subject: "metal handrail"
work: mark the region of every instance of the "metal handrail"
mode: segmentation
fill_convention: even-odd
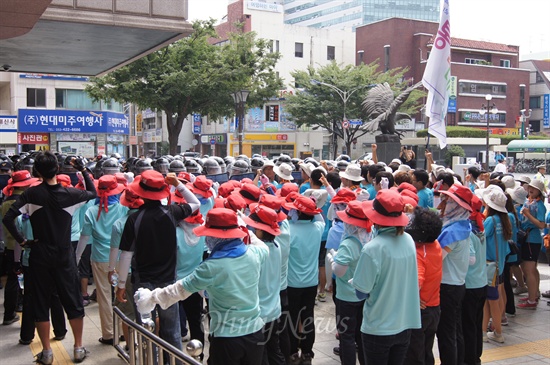
[[[200,365],[203,364],[188,355],[133,321],[123,314],[117,307],[113,307],[114,339],[114,347],[122,359],[131,365],[143,365],[147,364],[152,365],[156,363],[153,354],[153,346],[158,346],[158,359],[162,359],[164,353],[168,353],[170,358],[170,365],[175,365],[177,362],[181,364]],[[129,349],[127,353],[119,343],[120,336],[119,329],[120,321],[128,326],[130,338],[126,339]],[[136,342],[138,345],[136,349]],[[158,362],[162,363],[162,360]]]

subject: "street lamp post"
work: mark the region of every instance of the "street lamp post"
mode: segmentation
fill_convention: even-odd
[[[243,154],[242,146],[244,130],[244,126],[245,104],[250,91],[247,90],[242,90],[230,94],[234,100],[235,106],[236,116],[237,122],[238,144],[239,155]]]
[[[343,90],[339,88],[334,85],[323,82],[317,80],[311,79],[310,83],[314,85],[322,85],[330,88],[336,92],[342,100],[344,109],[343,116],[343,121],[347,121],[346,112],[347,102],[352,95],[357,91],[366,87],[372,87],[377,84],[372,84],[359,86],[350,90]],[[334,120],[333,123],[333,159],[336,159],[336,148],[334,148],[336,146],[337,136],[335,132],[336,128],[336,123]]]
[[[495,115],[499,112],[494,103],[490,104],[491,99],[492,101],[492,94],[486,94],[485,99],[488,105],[482,104],[480,112],[481,116],[482,115],[486,114],[486,129],[487,127],[486,136],[486,141],[485,170],[489,172],[489,148],[490,126],[489,121],[490,119],[489,114]]]
[[[521,125],[521,139],[528,139],[528,133],[526,133],[525,125],[525,121],[529,119],[531,115],[532,111],[532,109],[530,109],[528,110],[528,114],[526,114],[526,109],[522,109],[521,111],[520,109],[521,117],[520,115]]]

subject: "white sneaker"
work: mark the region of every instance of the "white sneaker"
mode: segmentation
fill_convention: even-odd
[[[36,359],[35,362],[39,364],[48,365],[54,364],[53,363],[53,353],[50,349],[50,353],[46,354],[43,352],[41,352],[36,355]]]
[[[85,347],[74,347],[74,361],[75,363],[79,363],[83,361],[87,356],[89,354],[89,350],[88,352]]]
[[[488,332],[487,335],[488,339],[499,343],[504,343],[505,341],[503,335],[495,332]]]
[[[513,291],[514,295],[518,295],[529,292],[528,291],[528,288],[525,286],[517,286],[517,287],[513,289]]]

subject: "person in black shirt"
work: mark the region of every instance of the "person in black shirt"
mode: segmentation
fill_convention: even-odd
[[[144,200],[144,204],[140,207],[138,211],[129,216],[125,224],[120,243],[120,250],[119,279],[117,293],[117,299],[121,302],[125,302],[125,281],[131,261],[132,265],[132,284],[135,289],[142,287],[150,289],[161,288],[174,283],[176,278],[177,243],[176,232],[176,226],[180,221],[189,216],[200,207],[200,201],[177,178],[174,174],[169,174],[165,179],[160,172],[153,170],[146,170],[128,187]],[[182,349],[178,305],[176,304],[166,309],[157,308],[160,325],[160,337],[177,348]],[[169,185],[175,186],[187,203],[179,204],[163,205],[160,201],[169,197],[170,193]],[[137,321],[141,324],[141,317],[136,314]]]
[[[31,288],[34,301],[33,312],[37,330],[44,350],[37,355],[37,363],[50,364],[54,361],[50,343],[50,328],[49,315],[51,292],[56,289],[71,326],[74,336],[74,360],[79,363],[86,357],[87,351],[82,345],[83,320],[84,312],[74,251],[71,245],[71,229],[72,215],[81,205],[97,196],[94,185],[81,159],[75,159],[71,162],[76,169],[82,172],[86,187],[86,191],[63,186],[57,182],[58,163],[55,155],[49,152],[37,154],[34,165],[35,173],[44,180],[40,185],[27,189],[11,207],[2,221],[15,240],[22,245],[27,245],[32,248],[29,260],[29,269],[34,282]],[[35,239],[27,241],[16,227],[15,220],[21,214],[29,215]]]

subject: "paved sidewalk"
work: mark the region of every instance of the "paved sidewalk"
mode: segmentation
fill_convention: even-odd
[[[536,310],[522,310],[518,309],[516,317],[509,318],[509,325],[502,330],[506,340],[503,345],[492,342],[484,344],[483,364],[490,365],[503,365],[508,364],[535,365],[550,364],[550,306],[546,305],[547,300],[542,298]],[[316,324],[315,357],[312,364],[317,365],[339,364],[339,360],[333,353],[333,347],[337,346],[338,342],[335,338],[334,306],[329,295],[325,303],[318,303],[315,308]],[[121,365],[126,363],[118,358],[115,350],[111,347],[101,344],[97,341],[101,335],[97,303],[92,302],[86,309],[86,314],[84,328],[84,344],[91,353],[83,364],[94,365]],[[0,365],[10,365],[33,364],[33,355],[41,351],[41,346],[37,336],[30,346],[26,346],[18,344],[20,324],[15,323],[8,326],[0,326]],[[64,341],[52,341],[55,359],[54,364],[72,364],[72,351],[73,341],[70,329]],[[550,266],[543,264],[538,264],[541,275],[541,291],[550,290]],[[3,311],[3,290],[0,290],[0,311]],[[436,343],[433,351],[438,356]],[[90,286],[89,293],[94,289]]]

